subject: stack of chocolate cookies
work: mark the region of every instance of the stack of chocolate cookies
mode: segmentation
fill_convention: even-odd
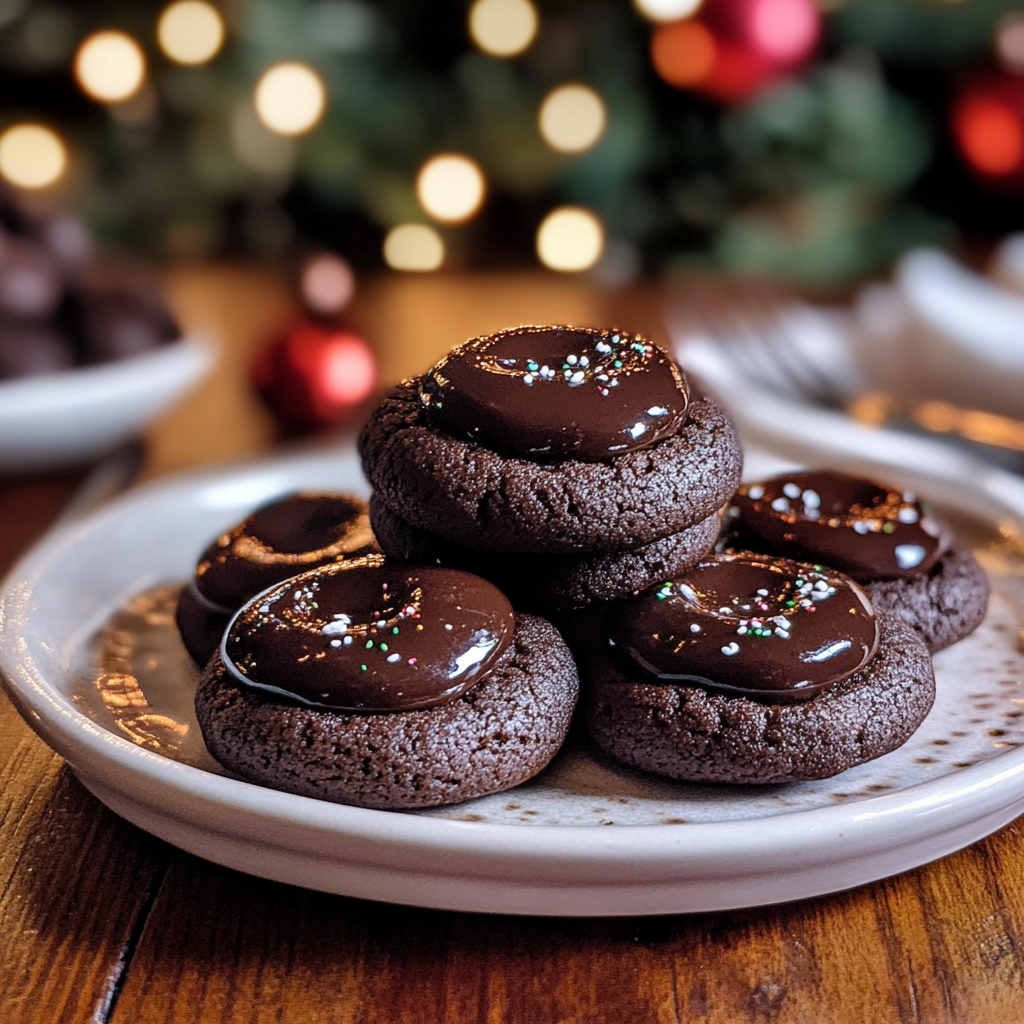
[[[711,399],[691,393],[688,381],[666,353],[643,338],[618,331],[551,327],[521,327],[471,341],[455,349],[423,376],[403,382],[374,412],[359,441],[365,470],[374,487],[370,520],[382,550],[391,557],[460,568],[486,577],[507,593],[515,606],[555,617],[627,595],[692,567],[713,546],[719,530],[718,513],[737,488],[743,458],[732,423]]]
[[[566,740],[579,694],[583,721],[597,748],[626,765],[679,780],[763,784],[825,778],[904,744],[930,710],[936,689],[930,654],[970,633],[984,617],[989,591],[984,572],[914,495],[836,473],[791,474],[739,488],[741,453],[734,427],[714,401],[696,393],[668,355],[645,339],[616,330],[524,326],[467,342],[384,398],[359,438],[363,466],[375,489],[368,510],[351,498],[303,495],[264,508],[210,545],[179,605],[178,625],[197,662],[208,660],[195,702],[208,749],[226,766],[258,784],[345,803],[384,808],[436,806],[510,788],[542,770]],[[573,629],[572,653],[559,632]]]

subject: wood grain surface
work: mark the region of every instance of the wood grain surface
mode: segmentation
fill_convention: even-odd
[[[626,919],[526,919],[410,909],[314,893],[235,873],[172,849],[106,812],[0,697],[0,1024],[480,1024],[729,1024],[735,1022],[794,1024],[1020,1024],[1024,1019],[1024,839],[1017,823],[954,856],[883,882],[799,903],[730,913]],[[578,283],[524,277],[436,282],[383,280],[368,287],[355,314],[377,344],[385,374],[391,379],[420,369],[452,342],[506,322],[534,320],[609,322],[637,330],[660,330],[662,298],[651,289],[601,295]],[[282,282],[261,272],[231,268],[184,268],[171,277],[172,292],[187,323],[221,337],[226,359],[200,395],[151,430],[146,475],[253,454],[273,440],[274,426],[238,381],[252,348],[288,319],[291,301]],[[11,561],[58,513],[82,477],[72,475],[0,483],[0,566]]]

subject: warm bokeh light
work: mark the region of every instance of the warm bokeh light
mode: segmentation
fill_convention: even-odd
[[[486,53],[498,57],[511,57],[523,52],[533,41],[537,31],[538,21],[536,10],[530,0],[476,0],[469,12],[469,33],[475,44]]]
[[[537,254],[543,264],[551,269],[561,271],[582,271],[591,267],[599,260],[604,248],[604,231],[600,220],[590,211],[580,207],[562,207],[549,214],[540,225],[536,240]]]
[[[1009,71],[1024,71],[1024,15],[1018,13],[1005,16],[999,23],[995,39],[996,52],[1002,63]]]
[[[431,227],[419,224],[405,224],[393,228],[387,235],[384,242],[383,255],[388,266],[396,270],[424,272],[436,270],[442,265],[445,253],[444,244],[439,234]]]
[[[146,69],[145,60],[142,50],[130,36],[118,31],[107,30],[95,33],[87,38],[80,46],[75,57],[75,74],[81,88],[92,98],[105,102],[118,102],[128,99],[138,90],[144,80]]]
[[[306,65],[296,62],[283,62],[270,67],[258,81],[255,92],[255,108],[260,119],[267,128],[276,133],[287,136],[295,136],[307,132],[315,126],[323,114],[326,104],[326,92],[322,81],[315,71]]]
[[[21,124],[10,127],[0,135],[0,176],[18,187],[33,189],[47,187],[59,179],[64,172],[67,164],[67,157],[64,145],[58,135],[48,128],[35,124]]]
[[[1024,127],[1018,113],[1007,104],[995,98],[975,95],[967,97],[956,106],[953,115],[953,128],[961,149],[969,163],[977,170],[985,174],[1000,177],[1024,170]]]
[[[161,50],[173,61],[186,65],[198,65],[209,61],[221,48],[224,38],[224,23],[216,8],[202,0],[180,0],[166,7],[159,20],[157,30],[157,37]]]
[[[749,6],[748,35],[756,51],[769,60],[784,64],[797,62],[809,56],[817,41],[819,29],[819,14],[812,0],[752,0]]]
[[[691,16],[701,7],[703,0],[634,0],[634,5],[641,14],[650,20],[658,22],[671,22]]]
[[[303,268],[300,279],[300,290],[306,306],[315,313],[322,315],[335,315],[350,302],[355,290],[355,277],[351,267],[347,261],[332,253],[321,253],[309,259]]]
[[[711,32],[698,21],[682,21],[659,26],[653,33],[651,41],[651,57],[655,70],[665,82],[678,88],[689,88],[699,85],[708,79],[714,66],[716,55],[716,44]]]
[[[571,84],[554,89],[544,100],[539,113],[539,128],[546,142],[556,150],[573,153],[585,151],[594,145],[604,132],[607,118],[605,105],[602,99],[593,89],[581,84]]]
[[[422,166],[417,176],[416,187],[417,196],[424,211],[436,219],[448,223],[457,223],[468,219],[480,208],[485,192],[485,180],[482,172],[475,162],[459,154],[442,154],[431,158]]]

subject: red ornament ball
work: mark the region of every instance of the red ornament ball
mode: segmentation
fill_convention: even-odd
[[[971,78],[961,89],[952,109],[951,118],[952,133],[962,157],[975,176],[996,190],[1019,193],[1024,190],[1024,81],[1019,76],[997,72]]]
[[[652,36],[651,55],[655,70],[668,83],[679,88],[692,88],[722,102],[737,102],[755,94],[777,79],[797,69],[815,53],[821,30],[821,18],[814,0],[706,0],[698,17],[659,25]]]
[[[352,331],[330,324],[304,320],[260,351],[252,367],[252,381],[259,395],[288,426],[298,429],[314,429],[338,423],[351,413],[372,392],[376,378],[376,364],[368,343]]]

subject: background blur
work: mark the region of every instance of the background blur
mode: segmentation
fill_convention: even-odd
[[[0,175],[36,201],[72,208],[105,244],[175,260],[248,254],[284,261],[323,245],[342,253],[358,271],[538,266],[588,272],[604,285],[626,284],[641,275],[695,267],[772,273],[807,283],[837,283],[878,270],[912,245],[986,243],[1024,225],[1024,12],[1010,0],[498,0],[384,0],[257,0],[65,3],[0,0]]]

